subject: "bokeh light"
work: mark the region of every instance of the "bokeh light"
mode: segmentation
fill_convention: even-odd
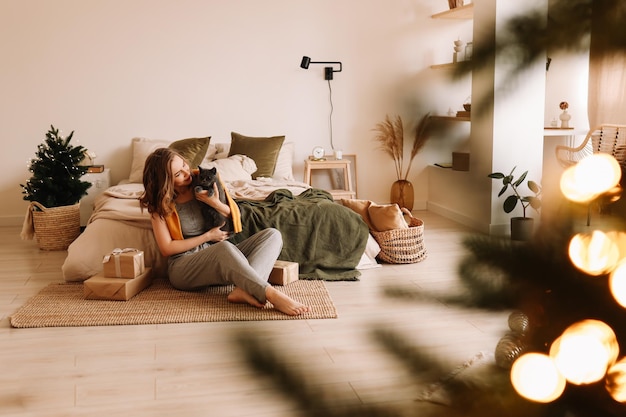
[[[615,268],[619,260],[620,254],[618,245],[610,236],[599,230],[596,230],[590,233],[581,233],[574,235],[570,241],[568,253],[571,261],[577,268],[591,275],[595,276],[605,274],[609,272]]]
[[[611,190],[619,183],[621,176],[621,170],[618,162],[613,156],[605,153],[596,153],[583,159],[576,164],[566,169],[561,176],[560,185],[561,191],[566,198],[572,201],[582,203],[589,202],[598,196]]]
[[[609,278],[609,287],[614,298],[622,307],[626,307],[626,260],[622,260],[612,272]]]
[[[539,353],[526,353],[518,358],[512,365],[510,377],[513,386],[519,395],[530,400],[543,403],[551,402],[559,398],[565,389],[566,381],[562,374],[558,370],[549,356]]]
[[[607,390],[614,399],[619,402],[626,402],[626,358],[623,358],[614,364],[609,370],[606,377],[606,381],[605,385]]]
[[[614,331],[606,324],[598,320],[587,319],[576,323],[567,328],[560,337],[553,342],[550,349],[550,356],[559,371],[569,382],[578,385],[594,383],[602,379],[610,366],[614,364],[619,353],[619,348]]]

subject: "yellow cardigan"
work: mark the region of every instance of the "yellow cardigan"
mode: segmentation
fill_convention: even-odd
[[[234,233],[238,233],[242,231],[241,215],[238,207],[221,180],[218,175],[218,178],[226,196],[230,210],[230,214],[233,222]],[[165,220],[171,236],[175,240],[182,240],[183,236],[179,216],[174,206],[171,215],[166,216]],[[197,170],[193,170],[194,174],[197,175]]]

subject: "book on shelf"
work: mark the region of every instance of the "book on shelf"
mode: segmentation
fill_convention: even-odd
[[[456,116],[459,117],[470,117],[471,112],[469,111],[457,111]]]
[[[87,173],[100,173],[104,172],[104,165],[89,165],[88,168]]]

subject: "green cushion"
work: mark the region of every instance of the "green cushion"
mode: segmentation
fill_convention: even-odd
[[[252,178],[255,179],[258,177],[272,177],[275,169],[276,163],[280,150],[285,139],[285,136],[262,137],[248,137],[235,132],[231,132],[231,143],[229,156],[238,154],[247,156],[253,160],[257,166],[257,171],[252,174]]]
[[[190,167],[195,168],[199,166],[207,152],[211,137],[204,138],[191,138],[178,140],[170,144],[169,147],[179,153],[182,157],[186,159],[190,166]]]

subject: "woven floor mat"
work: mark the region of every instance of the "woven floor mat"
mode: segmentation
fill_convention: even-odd
[[[284,286],[275,286],[276,289],[312,308],[308,313],[298,316],[288,316],[278,311],[269,303],[262,309],[243,304],[234,304],[227,301],[227,294],[232,290],[233,286],[213,287],[197,292],[188,292],[175,290],[167,281],[161,279],[153,281],[152,285],[127,301],[84,300],[82,283],[54,283],[50,284],[29,300],[10,317],[12,327],[24,328],[154,324],[229,321],[285,320],[296,319],[324,319],[337,317],[337,311],[323,281],[315,280],[299,280]]]

